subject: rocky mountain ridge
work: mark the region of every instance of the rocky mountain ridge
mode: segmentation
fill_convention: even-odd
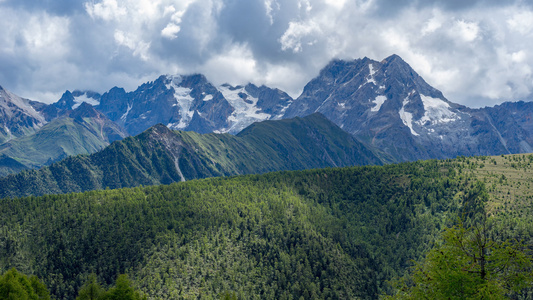
[[[473,109],[449,101],[441,92],[430,85],[396,54],[381,61],[377,61],[367,58],[351,60],[333,60],[312,80],[306,85],[301,95],[295,99],[278,89],[248,84],[244,86],[214,85],[201,74],[169,76],[165,75],[141,85],[135,91],[127,92],[122,88],[115,87],[103,94],[87,91],[67,91],[59,101],[50,105],[25,100],[27,110],[21,109],[20,129],[4,125],[10,132],[0,129],[0,134],[6,139],[14,132],[22,132],[18,135],[33,133],[45,124],[86,102],[127,131],[131,135],[136,135],[156,124],[163,124],[174,130],[236,134],[254,122],[306,116],[318,112],[355,137],[360,141],[383,151],[398,161],[478,155],[492,155],[533,152],[533,104],[526,102],[506,103],[492,107]],[[4,124],[10,119],[3,116]]]
[[[400,161],[439,158],[449,158],[461,155],[493,155],[528,152],[532,149],[533,130],[517,118],[527,119],[533,112],[533,106],[521,105],[525,108],[519,116],[513,103],[492,108],[471,109],[449,101],[442,93],[428,84],[404,61],[399,56],[393,55],[380,62],[365,58],[352,61],[334,60],[323,69],[318,76],[306,85],[303,92],[288,109],[284,117],[300,116],[319,111],[336,124],[362,141],[384,151]]]
[[[272,89],[265,86],[258,87],[252,84],[244,86],[233,86],[226,84],[216,87],[200,74],[180,76],[163,75],[154,81],[143,84],[136,91],[128,92],[121,88],[115,87],[102,95],[92,92],[85,92],[87,101],[113,121],[122,126],[132,135],[136,135],[154,125],[160,123],[167,125],[170,129],[177,130],[195,131],[201,133],[218,132],[235,134],[254,122],[281,118],[292,100],[289,95],[277,89]],[[80,91],[71,92],[67,91],[60,100],[52,105],[58,110],[73,109],[76,102],[84,100],[72,96]]]

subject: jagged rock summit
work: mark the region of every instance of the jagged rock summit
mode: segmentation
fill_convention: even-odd
[[[287,94],[277,89],[272,89],[264,86],[258,87],[252,84],[244,86],[233,86],[226,84],[217,87],[212,84],[201,74],[177,76],[165,75],[152,82],[141,85],[136,91],[128,92],[116,87],[103,94],[97,109],[103,112],[112,120],[125,127],[131,135],[135,135],[160,122],[172,129],[178,130],[195,131],[201,133],[217,132],[222,133],[237,133],[253,122],[281,118],[285,110],[292,100]]]

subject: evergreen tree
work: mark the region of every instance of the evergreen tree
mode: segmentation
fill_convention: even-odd
[[[102,297],[105,292],[103,288],[98,284],[97,279],[95,274],[91,274],[88,280],[81,288],[76,299],[77,300],[95,300],[100,298],[98,297]]]
[[[110,300],[139,300],[146,299],[146,297],[141,297],[140,293],[133,288],[131,282],[125,274],[123,274],[118,276],[115,286],[105,293],[101,299]]]

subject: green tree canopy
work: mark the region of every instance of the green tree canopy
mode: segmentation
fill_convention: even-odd
[[[32,276],[29,278],[25,275],[18,272],[14,267],[5,273],[0,278],[0,299],[11,300],[11,299],[15,300],[33,300],[50,299],[49,293],[45,285],[39,281],[38,277]]]
[[[79,291],[78,296],[75,300],[141,300],[146,299],[146,297],[142,297],[140,293],[133,288],[131,282],[125,274],[119,275],[116,281],[115,286],[111,288],[107,291],[101,287],[97,281],[97,278],[95,274],[91,274],[87,282],[83,285]]]
[[[97,281],[97,279],[96,274],[90,274],[88,281],[80,288],[77,299],[75,300],[96,300],[103,296],[105,292],[105,290],[101,287]]]
[[[139,300],[143,299],[138,291],[133,288],[131,282],[125,274],[123,274],[118,276],[115,286],[108,291],[103,298],[107,300]]]

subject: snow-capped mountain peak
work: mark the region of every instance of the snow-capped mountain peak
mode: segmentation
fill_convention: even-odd
[[[71,110],[78,108],[81,104],[85,102],[93,106],[98,106],[100,103],[101,95],[95,92],[86,90],[85,91],[75,90],[71,93],[68,89],[57,102],[52,105],[60,110],[64,111]]]
[[[234,111],[228,119],[231,123],[230,128],[218,130],[218,132],[226,132],[237,133],[254,122],[262,121],[272,119],[272,115],[261,112],[261,108],[257,106],[259,99],[250,94],[244,86],[238,86],[234,87],[228,84],[224,84],[218,87],[218,88],[226,99],[234,109]]]
[[[431,144],[440,145],[444,139],[459,140],[465,132],[458,129],[467,126],[468,113],[460,106],[449,102],[439,91],[428,84],[404,61],[398,55],[393,55],[379,62],[366,58],[350,61],[334,60],[323,69],[318,76],[307,84],[303,92],[288,109],[284,117],[304,116],[314,112],[320,112],[346,131],[388,152],[401,160],[420,159],[420,154],[401,149],[417,149],[419,144]],[[451,131],[458,132],[455,137],[445,133]]]
[[[98,106],[100,103],[100,99],[101,95],[97,93],[89,91],[83,91],[75,90],[75,91],[71,93],[74,99],[74,105],[72,105],[72,109],[75,109],[85,102],[93,106]]]
[[[194,114],[195,110],[191,109],[193,103],[195,99],[191,95],[192,89],[190,88],[180,86],[183,80],[183,76],[167,76],[168,82],[166,86],[168,90],[172,90],[175,91],[173,95],[176,103],[171,106],[177,106],[179,109],[179,113],[181,117],[178,123],[170,123],[166,125],[172,129],[185,129],[189,124]]]

